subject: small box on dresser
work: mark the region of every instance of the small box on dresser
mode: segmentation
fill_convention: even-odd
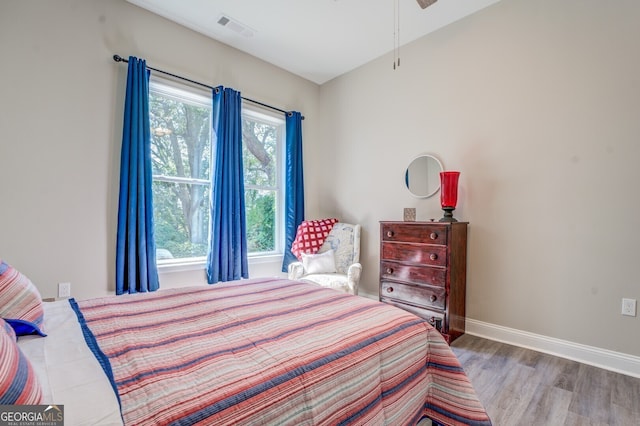
[[[382,221],[380,225],[380,300],[411,312],[427,320],[440,331],[449,344],[465,332],[467,222],[402,222]]]

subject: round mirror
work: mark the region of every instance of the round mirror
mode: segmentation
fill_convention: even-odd
[[[424,198],[432,197],[440,188],[440,172],[444,171],[440,161],[432,155],[420,155],[413,160],[406,169],[405,176],[405,185],[414,196]]]

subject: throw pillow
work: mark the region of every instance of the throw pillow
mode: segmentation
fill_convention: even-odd
[[[11,326],[0,318],[0,405],[29,405],[42,403],[42,388],[30,362],[24,355],[17,344],[15,335]]]
[[[329,234],[334,224],[338,222],[338,219],[332,218],[327,219],[304,221],[298,226],[295,239],[292,244],[291,251],[300,261],[302,253],[315,254],[320,248]]]
[[[304,269],[307,274],[336,273],[335,259],[333,250],[328,250],[322,253],[312,254],[302,253],[302,261]]]
[[[0,259],[0,318],[13,319],[27,321],[31,323],[42,332],[44,313],[41,296],[39,292],[35,286],[27,277],[5,262]]]

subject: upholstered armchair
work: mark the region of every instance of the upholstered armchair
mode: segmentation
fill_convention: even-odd
[[[288,268],[288,278],[292,280],[300,280],[315,283],[322,286],[331,288],[357,295],[359,282],[362,268],[359,262],[360,252],[360,238],[361,226],[339,222],[334,224],[323,244],[315,255],[303,255],[303,262],[292,262]],[[335,264],[334,272],[330,272],[332,259]],[[331,260],[331,251],[333,255]]]

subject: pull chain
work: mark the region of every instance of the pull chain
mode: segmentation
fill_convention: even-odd
[[[399,68],[400,64],[400,1],[402,0],[397,0],[398,2],[397,11],[398,9],[397,24],[398,32],[397,41],[397,65]]]
[[[394,15],[393,19],[394,27],[394,44],[393,49],[394,55],[393,70],[400,66],[400,59],[399,55],[400,47],[400,0],[394,0]]]

